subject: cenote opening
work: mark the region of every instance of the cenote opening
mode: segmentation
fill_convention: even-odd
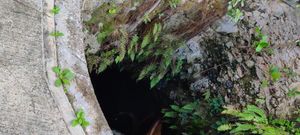
[[[95,92],[103,112],[112,130],[127,135],[146,135],[155,123],[161,120],[161,111],[162,105],[164,101],[161,99],[165,99],[161,92],[157,90],[150,89],[149,81],[145,80],[137,82],[132,73],[128,71],[122,71],[116,66],[112,66],[105,71],[99,74],[92,72],[91,77]]]

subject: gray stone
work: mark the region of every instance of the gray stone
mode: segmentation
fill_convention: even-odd
[[[217,25],[216,32],[223,33],[234,33],[238,32],[238,28],[235,22],[234,22],[230,19],[227,17],[227,18],[220,21],[219,22]]]
[[[195,91],[200,91],[204,89],[209,87],[210,81],[208,78],[203,78],[201,79],[200,79],[196,81],[190,85],[190,90]]]
[[[247,67],[251,68],[256,64],[251,60],[247,60],[246,63]]]

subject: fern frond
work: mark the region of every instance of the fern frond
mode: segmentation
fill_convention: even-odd
[[[121,35],[119,47],[119,56],[116,57],[115,62],[117,63],[121,62],[124,58],[126,54],[126,45],[128,42],[128,32],[127,34],[126,30],[122,29],[120,30],[121,34]]]
[[[143,49],[144,48],[149,44],[151,39],[149,34],[147,34],[143,39],[142,43],[141,44],[141,48]]]
[[[152,63],[153,64],[148,65],[141,70],[143,71],[141,71],[137,80],[141,80],[150,73],[156,69],[156,65]]]

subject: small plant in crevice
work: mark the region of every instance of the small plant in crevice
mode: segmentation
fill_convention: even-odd
[[[57,37],[61,37],[65,35],[63,33],[58,31],[53,31],[55,32],[51,32],[50,35],[50,36]]]
[[[60,12],[60,8],[58,6],[54,6],[51,10],[50,12],[55,15],[59,13]]]
[[[260,52],[265,48],[270,46],[270,44],[268,40],[268,36],[263,34],[261,31],[262,30],[258,27],[255,28],[256,36],[256,41],[254,41],[254,46],[256,47],[255,51],[259,53]]]
[[[56,74],[57,79],[55,81],[55,86],[58,87],[63,86],[61,85],[65,86],[64,91],[67,92],[67,89],[70,85],[70,83],[75,77],[74,73],[69,69],[63,69],[63,71],[60,67],[56,66],[58,67],[53,67],[52,69],[55,74]]]
[[[149,16],[149,13],[145,13],[143,17],[143,22],[146,24],[150,22],[151,22],[151,20]]]
[[[245,0],[230,0],[228,6],[228,10],[227,15],[235,22],[239,22],[243,16],[244,15],[242,11],[241,12],[240,7],[244,7],[245,3]]]
[[[223,132],[225,131],[230,133],[231,134],[251,134],[270,135],[283,135],[294,134],[299,135],[300,133],[300,129],[296,125],[296,121],[291,121],[283,119],[278,119],[268,118],[264,110],[257,107],[258,106],[252,105],[248,105],[241,111],[231,108],[227,108],[222,112],[223,114],[232,116],[235,118],[232,122],[219,126],[218,129],[219,131]]]
[[[272,65],[269,70],[270,75],[273,81],[278,81],[281,77],[282,76],[279,68],[275,66]]]
[[[86,120],[84,111],[82,110],[84,109],[80,109],[80,110],[76,112],[76,120],[75,118],[72,122],[72,127],[74,127],[78,125],[80,125],[85,128],[91,124]]]

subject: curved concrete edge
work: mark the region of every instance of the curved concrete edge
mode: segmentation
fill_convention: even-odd
[[[74,111],[62,87],[58,88],[54,84],[56,77],[55,73],[52,70],[53,67],[58,65],[57,60],[57,54],[56,41],[54,37],[49,36],[49,33],[55,30],[55,23],[54,16],[49,11],[53,8],[54,4],[54,0],[44,0],[43,7],[44,7],[43,12],[44,14],[42,19],[43,25],[43,33],[44,49],[43,47],[46,75],[47,82],[51,93],[54,98],[56,103],[68,129],[70,134],[75,135],[84,135],[85,133],[83,129],[79,126],[73,127],[71,127],[71,124],[72,120],[76,118]]]
[[[81,16],[82,0],[56,0],[55,3],[56,6],[60,7],[60,13],[56,15],[54,21],[56,25],[55,29],[65,34],[63,36],[56,39],[57,62],[60,67],[65,68],[69,68],[77,75],[68,90],[68,96],[71,104],[74,110],[83,109],[86,114],[87,120],[92,124],[85,129],[85,133],[91,135],[112,135],[112,132],[106,120],[102,111],[95,95],[94,91],[89,75],[86,62],[85,55],[85,46],[83,40],[84,36],[82,26]],[[57,95],[63,95],[63,90],[58,90]],[[64,115],[70,115],[67,110]],[[66,116],[65,119],[69,122],[69,118]]]

